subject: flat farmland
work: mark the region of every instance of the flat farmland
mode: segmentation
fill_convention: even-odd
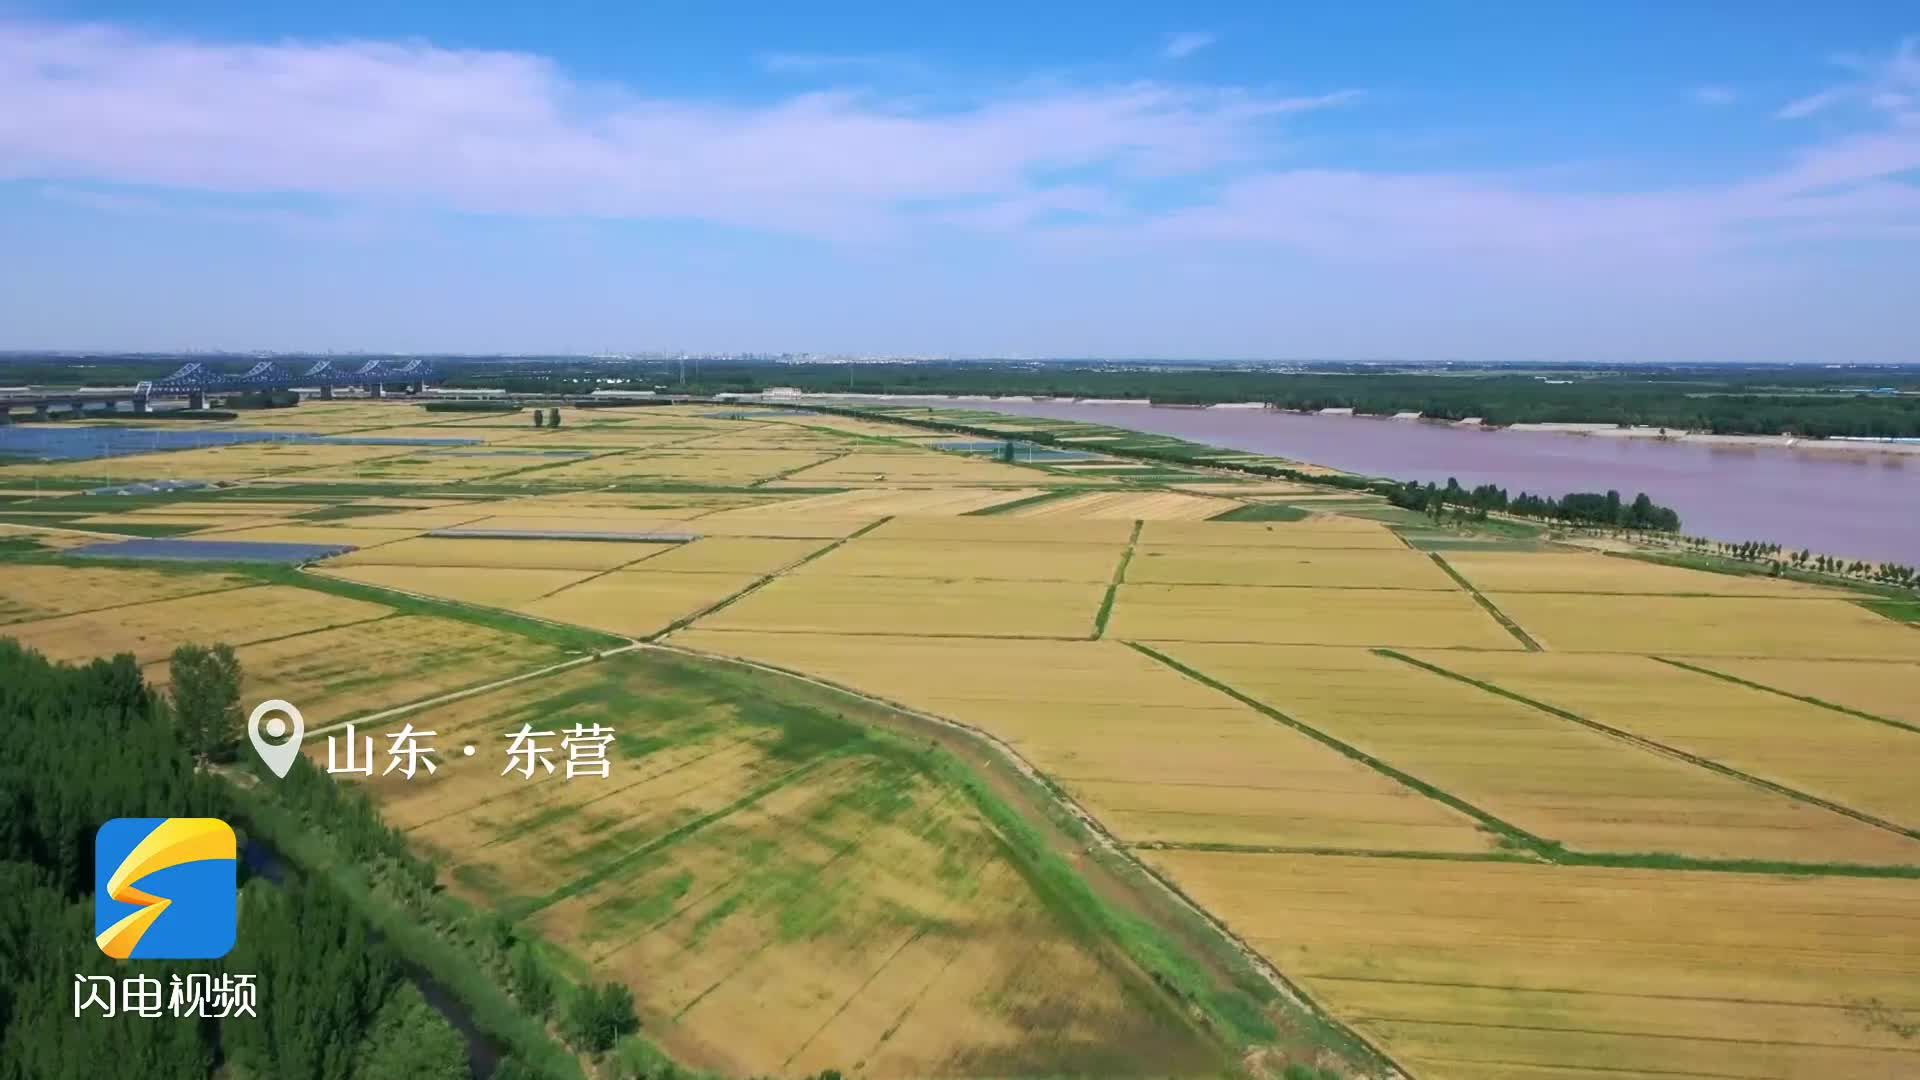
[[[288,524],[237,528],[217,527],[196,531],[193,537],[230,541],[317,544],[342,544],[364,549],[419,535],[420,529],[371,529],[328,524]]]
[[[1105,583],[1111,579],[1125,547],[1119,544],[1039,543],[1003,542],[983,545],[964,541],[890,540],[869,535],[856,538],[804,566],[798,573],[864,577],[922,577],[933,571],[943,578],[1090,582]]]
[[[770,512],[803,514],[817,516],[857,516],[873,518],[902,514],[925,515],[961,515],[1040,494],[1042,489],[1029,487],[1005,489],[910,489],[894,488],[860,489],[838,493],[791,499],[769,508]]]
[[[1106,636],[1132,640],[1209,641],[1495,649],[1518,649],[1520,644],[1463,591],[1339,588],[1298,588],[1251,590],[1234,586],[1121,584]]]
[[[329,567],[370,565],[591,570],[608,570],[645,560],[669,551],[673,545],[600,541],[418,537],[340,556],[328,562]]]
[[[316,571],[325,576],[398,591],[476,605],[505,608],[524,604],[594,576],[593,570],[485,568],[455,566],[385,565],[336,566],[329,561]]]
[[[756,505],[702,514],[683,525],[684,530],[704,536],[784,538],[791,539],[835,539],[847,536],[873,523],[873,518],[809,516],[782,513],[775,507]]]
[[[1156,546],[1214,545],[1239,548],[1275,545],[1291,547],[1328,548],[1406,549],[1406,545],[1382,524],[1354,518],[1317,515],[1295,522],[1206,522],[1150,520],[1142,527],[1141,544]]]
[[[1771,688],[1920,727],[1920,664],[1817,660],[1770,659],[1762,661],[1733,658],[1696,658],[1688,661],[1700,666]]]
[[[1009,515],[1018,518],[1078,518],[1136,520],[1201,520],[1232,509],[1240,504],[1228,499],[1170,491],[1145,492],[1098,492],[1053,499],[1008,511]]]
[[[1328,1006],[1382,1046],[1421,1080],[1536,1080],[1608,1076],[1689,1076],[1752,1080],[1840,1077],[1885,1080],[1920,1075],[1920,1046],[1902,1033],[1920,1021],[1920,935],[1913,931],[1920,881],[1837,878],[1205,852],[1153,852],[1145,857]]]
[[[440,746],[476,743],[476,757],[445,756],[434,776],[371,781],[385,816],[439,856],[448,887],[531,927],[591,977],[628,983],[649,1036],[687,1064],[737,1074],[784,1074],[833,1066],[873,1077],[994,1074],[1140,1076],[1218,1072],[1225,1060],[1141,975],[1086,942],[1083,928],[1031,885],[967,795],[937,779],[917,755],[820,710],[770,696],[760,675],[731,672],[681,658],[629,654],[458,701],[429,715]],[[618,732],[608,779],[501,776],[501,735],[527,720],[549,729],[601,721]]]
[[[540,483],[569,483],[627,476],[639,479],[723,484],[752,483],[828,460],[824,454],[803,451],[704,449],[697,452],[675,449],[646,450],[611,459],[600,459],[547,469],[533,475]]]
[[[892,541],[909,540],[961,541],[986,547],[1006,543],[1086,543],[1124,545],[1133,532],[1132,522],[1116,520],[1053,521],[1018,518],[1001,515],[973,517],[928,517],[907,515],[895,517],[877,526],[866,538]]]
[[[1140,546],[1129,564],[1126,581],[1142,584],[1212,584],[1246,586],[1296,586],[1455,590],[1458,586],[1426,556],[1409,550],[1327,549],[1280,547],[1229,547],[1217,545]]]
[[[1539,837],[1585,852],[1668,853],[1707,858],[1920,865],[1920,841],[1642,748],[1455,680],[1359,649],[1181,645],[1166,649],[1173,658],[1299,721],[1386,762]]]
[[[773,573],[820,550],[831,541],[824,539],[791,539],[748,537],[709,536],[685,544],[673,545],[652,560],[648,569],[658,571],[765,575]]]
[[[0,624],[24,621],[250,585],[249,579],[223,573],[165,571],[141,569],[51,565],[9,565],[0,574]]]
[[[1506,592],[1486,594],[1490,600],[1546,648],[1574,652],[1621,652],[1711,656],[1901,660],[1920,660],[1920,632],[1844,600],[1726,597],[1653,597],[1587,594]]]
[[[1094,582],[961,580],[931,578],[870,578],[796,574],[782,577],[700,621],[707,628],[819,633],[924,634],[946,636],[1089,637],[1106,588]]]
[[[1439,666],[1608,725],[1893,822],[1910,829],[1920,829],[1920,734],[1724,681],[1645,658],[1535,653],[1512,657],[1460,653],[1426,654],[1421,657]]]
[[[1065,787],[1111,831],[1129,842],[1226,843],[1288,847],[1483,853],[1495,842],[1470,819],[1116,642],[931,640],[925,638],[734,633],[693,629],[673,634],[669,643],[718,655],[736,656],[817,677],[979,729],[1011,745],[1038,769]]]
[[[434,696],[560,662],[569,656],[559,648],[515,635],[444,618],[400,615],[241,646],[235,650],[246,678],[241,699],[247,703],[276,697],[296,702],[311,727]],[[166,661],[147,664],[144,674],[149,686],[166,687],[170,680]]]
[[[598,576],[532,601],[517,604],[517,610],[530,615],[629,636],[642,636],[658,632],[674,622],[719,602],[751,585],[758,577],[752,574],[726,573],[676,573],[642,569],[620,570]]]
[[[332,627],[364,622],[391,614],[388,607],[290,586],[270,585],[197,594],[7,625],[6,634],[56,660],[82,661],[127,651],[142,663],[166,657],[175,646],[189,641],[240,645]]]
[[[936,451],[902,448],[897,452],[856,451],[789,474],[788,481],[812,484],[881,484],[885,485],[974,484],[1013,486],[1069,482],[1069,478],[1054,476],[1039,470]]]
[[[1850,596],[1842,590],[1757,575],[1740,575],[1709,572],[1596,553],[1510,552],[1454,551],[1443,556],[1450,565],[1477,588],[1487,592],[1526,592],[1777,597]]]

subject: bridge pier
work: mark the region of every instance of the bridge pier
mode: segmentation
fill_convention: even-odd
[[[207,406],[207,396],[205,391],[196,389],[189,392],[189,408],[195,410],[204,410]]]
[[[407,393],[413,395],[418,395],[424,393],[424,382],[415,382],[408,385]]]
[[[147,414],[151,412],[149,400],[145,398],[136,398],[131,402],[132,410],[135,414]]]
[[[47,422],[50,418],[50,407],[48,403],[44,402],[38,402],[34,404],[34,420],[37,422]]]
[[[384,384],[379,383],[375,383],[369,386],[369,396],[375,398],[384,398],[386,395],[386,388]]]
[[[320,399],[324,401],[334,400],[335,395],[334,388],[331,384],[327,384],[320,387]]]

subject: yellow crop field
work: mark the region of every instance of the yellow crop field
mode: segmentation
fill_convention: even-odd
[[[721,601],[757,581],[757,575],[721,573],[674,573],[643,569],[609,572],[534,601],[520,603],[517,609],[527,614],[629,636],[652,634],[674,622]]]
[[[531,474],[529,479],[544,484],[560,484],[626,478],[724,484],[744,484],[762,480],[826,460],[825,454],[810,451],[689,449],[647,449],[609,459],[598,459],[576,464],[558,466]]]
[[[189,502],[174,502],[130,512],[133,517],[202,518],[223,519],[237,517],[295,515],[333,505],[329,503],[275,501],[233,498],[221,501]]]
[[[1039,470],[938,451],[921,451],[903,447],[898,453],[859,450],[790,474],[787,479],[796,483],[817,484],[885,484],[890,485],[947,484],[983,484],[1014,486],[1068,482],[1070,478],[1054,476]]]
[[[1130,842],[1206,842],[1310,848],[1473,852],[1491,849],[1493,839],[1468,818],[1124,646],[1112,642],[947,640],[907,637],[708,631],[698,627],[673,634],[668,644],[720,655],[740,657],[811,675],[974,727],[1002,740],[1067,789],[1113,833]]]
[[[824,539],[794,539],[710,536],[687,543],[672,546],[650,561],[649,570],[660,571],[765,575],[773,573],[819,550],[831,541]]]
[[[403,510],[392,513],[370,515],[348,519],[341,524],[364,529],[400,529],[422,531],[451,528],[484,519],[493,512],[486,503],[464,503],[445,507]]]
[[[683,529],[704,536],[752,537],[807,539],[811,538],[834,539],[847,536],[873,523],[873,517],[820,517],[784,514],[768,507],[752,506],[704,514],[684,524]]]
[[[549,464],[557,459],[542,453],[524,451],[507,446],[488,448],[475,447],[454,449],[421,447],[399,448],[409,452],[362,463],[353,470],[354,479],[360,481],[425,482],[455,482],[486,479]]]
[[[1269,546],[1240,548],[1211,545],[1154,546],[1142,544],[1128,565],[1126,581],[1143,584],[1211,584],[1253,586],[1301,586],[1457,590],[1457,585],[1425,555],[1408,550],[1324,549]]]
[[[1355,518],[1321,514],[1296,522],[1195,522],[1147,521],[1139,538],[1143,544],[1162,546],[1205,545],[1235,547],[1284,546],[1318,548],[1366,548],[1407,550],[1402,541],[1383,524]]]
[[[1029,637],[1087,637],[1091,632],[1106,586],[1094,583],[1047,581],[942,580],[930,578],[860,578],[802,574],[782,577],[702,621],[703,626],[718,629],[743,629],[822,633],[846,632]]]
[[[1920,827],[1920,735],[1639,657],[1583,656],[1544,653],[1513,656],[1451,653],[1422,655],[1432,663],[1603,723],[1913,829]]]
[[[1489,599],[1547,649],[1577,652],[1624,652],[1756,657],[1920,660],[1920,633],[1850,602],[1827,598],[1799,599],[1727,597],[1652,597],[1591,594],[1487,593]]]
[[[835,516],[875,518],[902,514],[925,515],[959,515],[1040,494],[1040,488],[992,489],[916,489],[880,488],[854,490],[832,494],[790,499],[766,508],[770,513],[792,513],[831,517]]]
[[[243,444],[57,463],[6,467],[0,476],[35,475],[50,477],[93,477],[128,480],[183,478],[206,480],[238,480],[322,468],[344,468],[382,457],[396,456],[397,447],[288,442]]]
[[[250,526],[237,529],[218,527],[198,531],[192,536],[232,541],[317,544],[344,544],[367,548],[419,535],[420,529],[390,529],[349,527],[345,524],[314,524]],[[367,520],[358,518],[348,520],[354,522]]]
[[[1804,597],[1850,595],[1836,589],[1756,575],[1721,574],[1596,553],[1502,552],[1446,552],[1445,561],[1476,587],[1485,592],[1613,593],[1617,594]]]
[[[1077,518],[1139,520],[1201,520],[1232,509],[1240,504],[1227,499],[1169,491],[1147,492],[1098,492],[1053,499],[1008,511],[1008,515],[1017,518]]]
[[[514,607],[593,576],[593,571],[582,570],[369,565],[337,566],[327,562],[317,571],[327,576],[393,590],[489,607]]]
[[[1920,727],[1920,664],[1816,660],[1711,658],[1690,660],[1697,665],[1773,688]]]
[[[868,535],[850,541],[803,567],[798,573],[866,577],[926,577],[934,574],[943,580],[962,579],[1105,582],[1111,580],[1124,548],[1118,544],[1033,543],[1003,542],[990,544],[931,540],[890,540]]]
[[[1892,1078],[1920,1075],[1920,1046],[1901,1032],[1920,1019],[1920,939],[1910,925],[1920,897],[1917,881],[1181,851],[1147,853],[1148,860],[1342,1018],[1379,1043],[1420,1080],[1537,1080],[1594,1076],[1702,1076],[1778,1080],[1806,1077]]]
[[[243,701],[283,698],[297,703],[310,727],[345,720],[356,714],[389,708],[556,663],[567,658],[561,649],[514,635],[444,618],[401,615],[242,646],[235,649],[245,675]],[[148,684],[164,688],[170,680],[166,661],[148,664],[144,673]]]
[[[276,585],[224,590],[7,625],[6,633],[55,660],[84,660],[126,652],[143,662],[164,658],[178,645],[189,641],[243,645],[260,640],[367,621],[391,614],[391,608],[296,587]]]
[[[1297,588],[1250,590],[1233,586],[1125,584],[1120,586],[1105,636],[1123,639],[1499,649],[1518,649],[1520,644],[1464,592],[1342,588]]]
[[[504,539],[417,537],[337,557],[326,563],[330,567],[373,565],[588,570],[608,570],[658,556],[672,547],[666,544],[532,539]]]
[[[1017,518],[1006,515],[972,517],[896,517],[878,526],[866,536],[874,539],[956,541],[982,545],[996,545],[1004,543],[1093,543],[1119,545],[1127,542],[1133,530],[1132,522],[1117,520],[1054,521]]]
[[[1166,649],[1178,661],[1537,836],[1586,852],[1661,852],[1709,858],[1884,864],[1920,864],[1920,841],[1637,747],[1526,705],[1365,650],[1306,647],[1179,645]]]
[[[262,527],[287,523],[291,519],[271,516],[248,516],[236,515],[223,519],[198,516],[174,516],[159,514],[116,513],[93,515],[77,519],[75,523],[82,526],[167,525],[187,526],[206,531],[231,528]]]
[[[9,565],[0,576],[0,624],[240,587],[250,584],[246,578],[220,573],[189,573],[134,569],[79,567],[53,565]]]

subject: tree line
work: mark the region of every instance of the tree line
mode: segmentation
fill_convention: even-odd
[[[1563,522],[1576,525],[1668,532],[1678,532],[1681,523],[1677,511],[1653,502],[1645,492],[1625,501],[1616,489],[1601,493],[1571,493],[1558,497],[1535,495],[1524,492],[1510,498],[1505,488],[1490,484],[1464,489],[1455,478],[1449,478],[1445,487],[1409,481],[1393,487],[1386,495],[1394,505],[1428,514],[1438,521],[1450,506],[1482,521],[1493,512]]]

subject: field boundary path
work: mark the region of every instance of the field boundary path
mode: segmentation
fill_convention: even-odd
[[[1453,567],[1437,552],[1427,552],[1428,557],[1461,588],[1467,592],[1473,599],[1530,652],[1543,652],[1542,646]]]
[[[1692,663],[1660,656],[1650,656],[1649,658],[1665,664],[1748,688],[1772,694],[1836,712],[1920,734],[1920,727],[1901,721],[1842,705],[1770,686]]]

